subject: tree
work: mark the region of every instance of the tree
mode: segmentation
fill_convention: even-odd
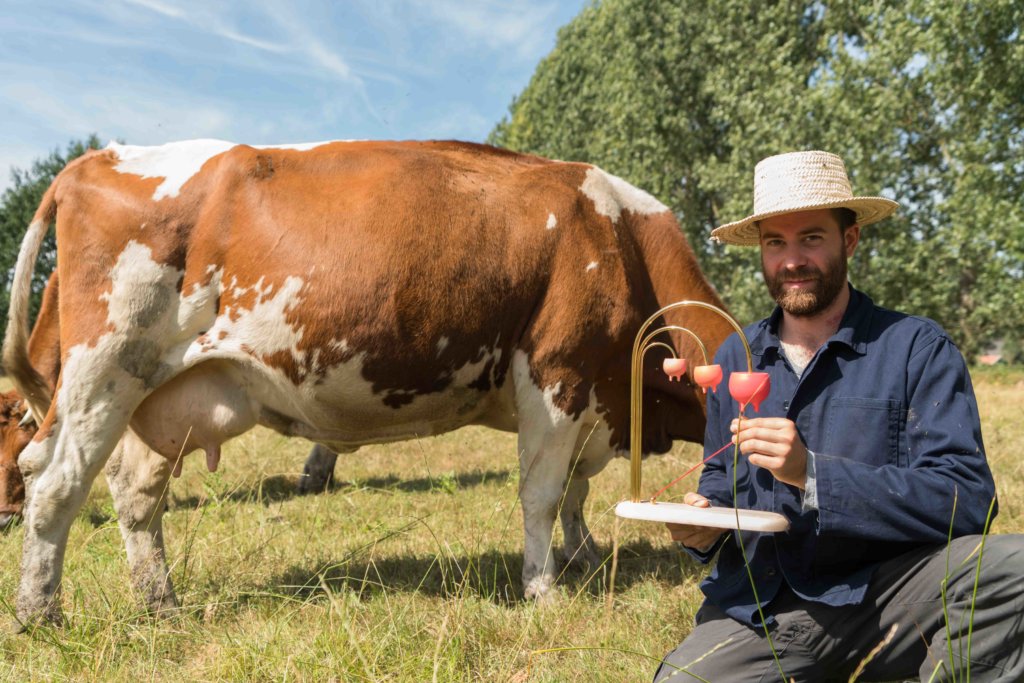
[[[1019,336],[1024,330],[1024,186],[1024,50],[1020,28],[1024,23],[1024,0],[969,2],[951,0],[796,2],[749,3],[726,0],[680,3],[667,0],[606,0],[589,5],[559,33],[557,44],[489,137],[494,144],[553,157],[593,162],[652,192],[675,210],[709,277],[741,321],[761,317],[772,307],[761,282],[756,250],[710,244],[707,239],[714,226],[749,214],[755,161],[771,154],[798,149],[826,149],[844,156],[856,192],[896,198],[903,206],[897,217],[864,229],[861,246],[851,265],[851,279],[881,304],[935,318],[954,336],[969,359],[993,338]]]
[[[83,140],[72,140],[63,153],[57,148],[47,156],[34,161],[30,170],[12,169],[11,174],[12,184],[0,198],[0,271],[6,274],[0,302],[0,325],[6,330],[8,305],[13,271],[19,252],[22,238],[36,211],[46,190],[59,172],[72,160],[80,156],[90,149],[98,149],[100,145],[98,137],[94,134]],[[33,318],[38,311],[42,291],[49,275],[56,266],[56,247],[52,231],[44,243],[34,275],[31,314]]]

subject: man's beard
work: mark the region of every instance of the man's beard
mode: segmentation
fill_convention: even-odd
[[[830,260],[824,272],[812,266],[790,271],[781,271],[774,277],[770,277],[762,265],[762,270],[770,295],[783,310],[791,315],[799,317],[808,317],[816,315],[833,303],[847,283],[847,264],[844,254],[840,253],[837,258]],[[809,287],[798,289],[786,289],[783,285],[786,281],[813,280]]]

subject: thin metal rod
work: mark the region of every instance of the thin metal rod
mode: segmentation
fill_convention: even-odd
[[[641,342],[641,346],[646,354],[649,340],[664,332],[671,331],[679,331],[689,334],[695,341],[698,345],[703,357],[705,366],[709,363],[709,359],[706,347],[700,338],[691,329],[679,326],[669,325],[660,328],[648,334],[646,338]],[[675,352],[667,344],[659,344],[672,350],[672,355],[675,359]]]

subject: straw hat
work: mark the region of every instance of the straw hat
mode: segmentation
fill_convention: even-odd
[[[754,214],[742,220],[722,225],[711,232],[712,239],[725,243],[750,246],[759,244],[759,232],[757,221],[773,216],[792,212],[843,207],[853,210],[856,214],[858,224],[862,226],[884,219],[893,213],[899,206],[896,202],[882,197],[854,197],[843,160],[837,155],[822,151],[802,151],[771,156],[759,162],[754,170]]]

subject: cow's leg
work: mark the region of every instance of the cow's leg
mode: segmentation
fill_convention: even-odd
[[[524,595],[541,600],[548,598],[556,577],[556,565],[552,545],[552,534],[581,423],[559,409],[555,403],[557,387],[540,388],[533,384],[524,354],[517,354],[513,361],[516,383],[515,391],[518,414],[518,443],[520,463],[519,493],[523,511],[525,537],[523,575]]]
[[[334,483],[334,471],[337,459],[338,453],[320,444],[314,444],[304,464],[303,472],[298,484],[298,493],[303,494],[325,491]]]
[[[69,529],[93,482],[126,426],[120,420],[114,427],[109,424],[119,417],[123,420],[121,406],[103,405],[101,410],[83,415],[59,415],[55,420],[49,415],[42,428],[50,427],[50,433],[39,441],[32,441],[18,459],[26,482],[26,498],[24,508],[25,531],[20,581],[16,604],[17,619],[24,627],[40,621],[61,622],[58,596]]]
[[[150,613],[160,614],[176,608],[177,602],[167,567],[162,532],[162,516],[165,509],[171,465],[169,460],[151,450],[129,430],[115,448],[105,468],[105,472],[113,498],[120,528],[125,544],[132,582]]]
[[[20,582],[16,605],[18,619],[24,626],[40,620],[58,621],[60,616],[58,596],[69,529],[94,480],[127,428],[128,419],[146,394],[145,383],[138,379],[139,357],[153,365],[154,354],[113,336],[102,337],[93,347],[78,346],[69,351],[58,385],[59,389],[34,441],[23,452],[18,461],[25,478],[26,498],[24,508],[25,532]],[[122,365],[136,371],[130,375]]]
[[[585,570],[592,570],[599,566],[601,560],[596,543],[589,530],[584,517],[584,506],[589,490],[589,479],[605,468],[614,453],[610,446],[611,434],[605,422],[598,417],[595,421],[582,429],[575,450],[576,455],[570,469],[570,476],[560,514],[564,539],[563,551],[567,564],[577,566]]]
[[[589,478],[574,475],[570,478],[560,510],[560,515],[564,540],[563,552],[566,563],[571,566],[575,566],[587,571],[594,569],[601,563],[597,547],[584,518],[583,505],[589,492]]]

